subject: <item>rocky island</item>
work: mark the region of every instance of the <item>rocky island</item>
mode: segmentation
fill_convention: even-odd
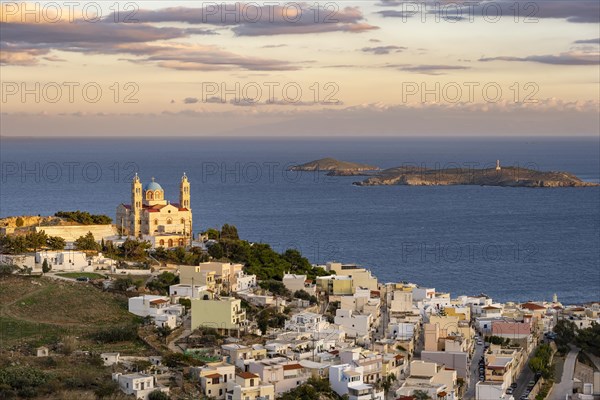
[[[416,167],[399,167],[387,169],[367,179],[352,184],[359,186],[402,185],[415,186],[470,185],[516,187],[546,188],[565,187],[577,187],[600,186],[596,183],[584,182],[573,174],[565,172],[546,172],[516,167],[502,167],[498,164],[496,168],[477,169],[471,168],[431,169]]]
[[[329,176],[354,176],[369,175],[368,172],[379,171],[378,167],[365,164],[337,160],[333,158],[322,158],[324,159],[315,160],[304,164],[293,166],[288,169],[291,171],[330,171],[326,174]]]

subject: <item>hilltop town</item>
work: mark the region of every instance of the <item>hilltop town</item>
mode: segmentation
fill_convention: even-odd
[[[334,260],[315,266],[293,248],[279,254],[267,244],[248,242],[239,237],[236,227],[228,224],[193,235],[190,184],[185,173],[180,180],[179,202],[170,203],[161,185],[153,179],[144,186],[137,174],[131,183],[130,203],[116,205],[115,219],[83,212],[60,212],[50,218],[21,217],[6,219],[0,233],[0,341],[0,398],[76,399],[217,399],[221,400],[328,399],[368,400],[547,399],[597,399],[600,395],[600,302],[581,305],[563,305],[555,295],[552,301],[499,302],[486,295],[455,295],[407,281],[381,282],[366,267]]]

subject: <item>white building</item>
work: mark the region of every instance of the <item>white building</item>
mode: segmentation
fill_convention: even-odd
[[[184,307],[179,304],[171,304],[169,297],[165,296],[149,295],[140,296],[129,298],[128,305],[129,312],[142,317],[151,317],[157,326],[167,326],[173,329],[179,324],[179,318],[183,313]]]
[[[422,391],[427,393],[431,398],[441,400],[456,400],[457,375],[456,371],[447,369],[442,365],[431,362],[427,362],[420,360],[415,360],[410,363],[410,375],[396,392],[396,396],[409,396],[413,395],[415,391]]]
[[[387,333],[389,337],[396,340],[405,341],[410,340],[414,337],[415,331],[415,324],[411,323],[399,322],[389,323]]]
[[[75,271],[79,272],[88,270],[91,271],[94,269],[91,265],[91,260],[88,260],[86,253],[80,251],[66,250],[61,250],[57,251],[51,250],[43,250],[35,253],[35,262],[41,266],[45,259],[53,271]]]
[[[201,298],[202,294],[208,291],[208,286],[202,285],[194,285],[194,286],[187,284],[179,284],[175,285],[171,285],[169,288],[169,295],[171,296],[185,298]]]
[[[290,319],[285,322],[285,330],[289,331],[302,332],[317,332],[324,331],[330,324],[324,319],[322,315],[310,312],[301,312],[291,316]]]
[[[485,381],[487,382],[477,382],[476,387],[476,400],[514,400],[514,396],[505,393],[507,387],[501,382]]]
[[[101,353],[100,356],[104,364],[104,366],[110,366],[116,364],[120,362],[120,353],[116,352],[111,352],[107,353]]]
[[[156,390],[158,390],[164,393],[169,393],[169,388],[156,385],[155,377],[151,375],[138,373],[124,375],[120,373],[113,373],[112,376],[113,381],[117,382],[121,391],[128,395],[134,395],[136,399],[147,400],[150,393]]]
[[[345,331],[347,336],[353,338],[364,338],[369,336],[370,334],[373,323],[373,318],[371,314],[367,314],[365,315],[356,313],[352,310],[337,309],[335,318],[334,319],[334,323],[338,325]]]
[[[353,367],[348,364],[342,364],[340,365],[334,365],[329,367],[329,379],[332,389],[340,396],[348,395],[348,400],[384,400],[384,390],[378,391],[371,385],[363,382],[363,367]]]
[[[257,281],[256,275],[247,275],[242,271],[237,271],[235,275],[234,283],[232,285],[232,291],[237,292],[245,291],[250,289],[256,287]]]
[[[41,265],[36,269],[35,259],[35,255],[18,255],[0,254],[0,264],[9,265],[17,267],[21,269],[27,269],[32,272],[36,272],[41,271]]]
[[[307,275],[285,274],[283,278],[283,284],[292,294],[299,290],[303,290],[312,295],[316,295],[316,285],[311,282],[307,280]]]

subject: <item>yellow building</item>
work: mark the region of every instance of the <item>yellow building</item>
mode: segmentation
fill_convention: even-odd
[[[192,213],[190,203],[190,184],[185,172],[181,179],[179,203],[170,203],[165,197],[163,188],[154,179],[143,187],[137,173],[133,179],[131,187],[131,204],[121,204],[117,207],[115,223],[123,234],[135,238],[149,241],[154,248],[158,247],[171,248],[179,246],[187,246],[191,244],[192,236]]]
[[[221,287],[217,287],[216,280],[216,275],[214,271],[202,271],[201,267],[197,266],[180,265],[178,267],[180,279],[180,284],[190,285],[194,285],[207,286],[208,289],[214,291],[219,291]]]
[[[241,300],[230,297],[225,297],[218,299],[211,299],[207,300],[199,299],[191,299],[191,329],[193,330],[199,327],[209,327],[217,329],[221,331],[237,330],[246,324],[246,314],[241,305]]]
[[[439,351],[444,350],[449,344],[447,338],[454,342],[460,340],[462,348],[469,349],[471,345],[471,338],[473,334],[472,328],[467,321],[462,321],[459,316],[439,316],[433,315],[429,317],[429,323],[424,324],[424,347],[426,351]]]
[[[317,289],[319,292],[323,292],[331,296],[346,295],[350,295],[354,294],[355,288],[353,281],[353,278],[347,276],[343,276],[331,275],[333,276],[317,277]]]
[[[248,372],[241,372],[236,375],[234,382],[229,382],[227,391],[226,400],[275,400],[275,389],[273,384],[262,384],[260,378],[258,375]]]
[[[217,283],[222,285],[223,289],[231,290],[235,286],[238,273],[243,271],[243,264],[232,263],[218,262],[213,261],[209,262],[200,263],[197,267],[199,271],[206,272],[214,272]]]
[[[372,275],[370,271],[352,264],[345,265],[345,264],[334,262],[328,262],[325,267],[326,270],[335,272],[337,276],[347,276],[352,278],[355,287],[360,287],[372,290],[378,290],[378,283],[377,278]]]

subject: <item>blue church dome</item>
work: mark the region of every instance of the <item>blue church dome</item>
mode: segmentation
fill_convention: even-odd
[[[150,190],[153,191],[159,190],[164,191],[160,184],[154,181],[154,178],[152,178],[152,181],[144,186],[144,191]]]

